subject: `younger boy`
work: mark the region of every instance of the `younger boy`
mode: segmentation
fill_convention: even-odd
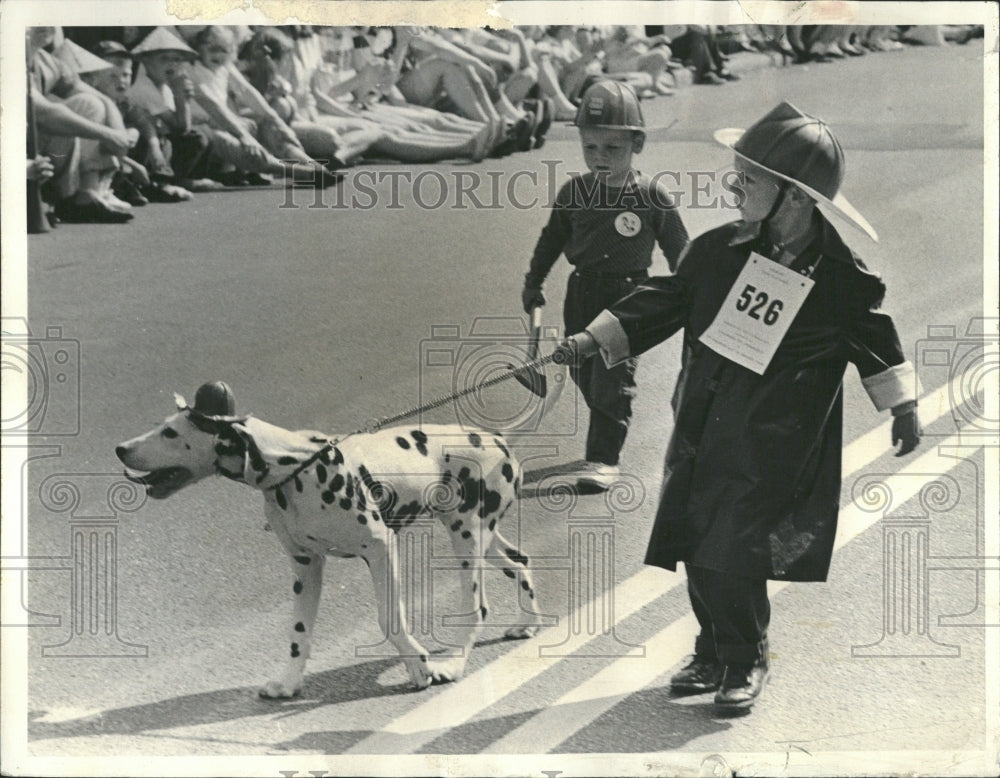
[[[564,253],[575,269],[570,276],[564,308],[564,321],[568,337],[580,332],[602,311],[647,279],[654,243],[659,245],[673,271],[689,238],[668,189],[632,168],[632,156],[642,151],[645,139],[644,122],[636,93],[623,83],[603,79],[586,90],[574,123],[580,131],[585,163],[590,173],[574,177],[559,190],[550,220],[537,242],[521,297],[526,312],[545,304],[541,286],[558,257]],[[600,359],[588,358],[570,371],[591,412],[585,461],[577,481],[584,486],[606,490],[617,478],[620,453],[625,440],[635,391],[635,358],[608,369]]]

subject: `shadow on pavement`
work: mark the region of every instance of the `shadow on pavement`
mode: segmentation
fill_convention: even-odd
[[[212,724],[252,717],[279,714],[286,708],[298,713],[325,706],[378,697],[411,693],[406,684],[383,686],[378,683],[379,675],[400,662],[397,658],[362,663],[306,676],[302,694],[292,700],[268,700],[259,698],[256,688],[240,687],[186,695],[134,706],[111,709],[83,718],[53,722],[39,720],[39,713],[29,714],[28,740],[116,734],[125,735],[157,730]]]

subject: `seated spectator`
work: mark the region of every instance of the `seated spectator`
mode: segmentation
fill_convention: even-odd
[[[611,28],[610,33],[603,43],[605,55],[604,69],[606,74],[613,79],[627,82],[640,94],[647,91],[657,95],[671,95],[674,91],[669,84],[669,65],[672,53],[669,39],[663,35],[646,38],[642,28],[619,25]]]
[[[114,196],[111,187],[112,178],[129,149],[131,141],[119,111],[111,100],[80,80],[72,68],[45,50],[55,41],[56,27],[34,27],[27,31],[26,44],[30,65],[30,86],[38,134],[39,154],[52,160],[53,174],[43,187],[43,194],[54,203],[54,214],[63,222],[122,223],[133,219],[132,206]]]
[[[191,116],[194,126],[208,133],[211,140],[211,151],[226,167],[224,183],[243,183],[245,173],[285,176],[293,182],[308,183],[321,187],[330,186],[342,178],[308,155],[292,130],[235,66],[236,48],[234,34],[225,27],[209,26],[199,32],[195,39],[199,58],[191,72],[195,99],[191,106]],[[332,168],[340,167],[342,163],[335,158],[328,161]]]
[[[720,85],[728,81],[739,80],[739,76],[730,72],[726,66],[724,57],[718,46],[712,26],[689,25],[683,34],[673,39],[671,44],[676,56],[694,68],[694,84]]]
[[[465,121],[462,127],[447,122],[445,127],[431,128],[411,116],[395,121],[369,99],[365,111],[359,112],[336,103],[336,95],[352,94],[345,88],[333,90],[337,79],[332,77],[325,65],[322,42],[309,28],[292,28],[292,38],[276,27],[258,30],[247,50],[250,77],[256,88],[266,90],[269,103],[292,128],[308,153],[320,157],[332,154],[346,164],[351,164],[367,152],[405,162],[428,162],[451,158],[483,159],[492,133],[487,125]],[[359,62],[360,74],[353,84],[363,97],[370,98],[372,87],[392,88],[392,75],[385,61]]]

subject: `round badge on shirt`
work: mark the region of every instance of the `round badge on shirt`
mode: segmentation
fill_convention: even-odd
[[[640,232],[642,224],[640,219],[636,214],[626,211],[619,214],[616,218],[614,223],[617,232],[624,237],[632,237]]]

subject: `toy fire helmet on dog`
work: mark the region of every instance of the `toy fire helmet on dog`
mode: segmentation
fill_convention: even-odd
[[[845,165],[843,150],[830,129],[823,121],[804,113],[789,103],[783,102],[746,130],[732,128],[719,130],[713,134],[718,142],[730,148],[739,156],[790,184],[797,186],[820,205],[829,208],[861,229],[874,240],[878,240],[876,232],[868,222],[839,191],[844,177]]]

